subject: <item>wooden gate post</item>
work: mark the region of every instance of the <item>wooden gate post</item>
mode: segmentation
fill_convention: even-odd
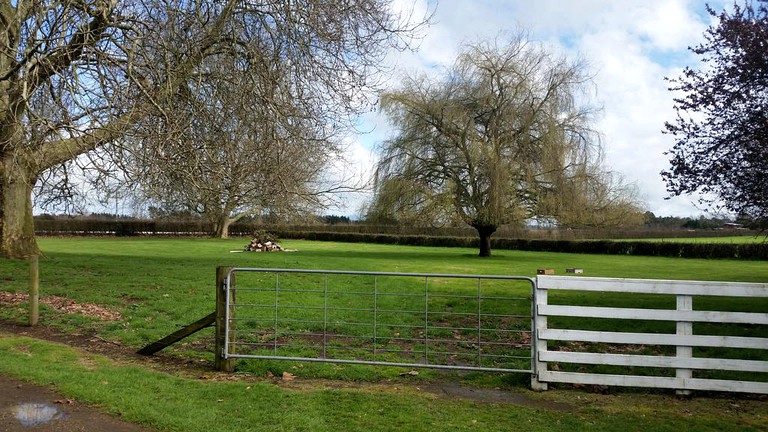
[[[38,324],[39,318],[39,257],[36,255],[32,255],[28,257],[29,265],[29,312],[29,325],[34,326]]]
[[[216,308],[215,331],[215,358],[214,365],[217,370],[227,372],[234,372],[235,358],[225,358],[225,344],[227,339],[226,326],[227,312],[226,298],[227,292],[226,279],[232,267],[227,267],[219,266],[216,272]],[[235,291],[231,289],[230,294],[229,321],[230,330],[234,330],[235,322]],[[235,276],[233,272],[230,277],[230,286],[235,287]],[[234,342],[234,331],[230,331],[229,342]]]

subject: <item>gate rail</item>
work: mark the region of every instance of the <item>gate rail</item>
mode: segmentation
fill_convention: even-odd
[[[519,276],[308,270],[269,268],[231,268],[224,281],[225,307],[225,335],[222,355],[224,359],[249,358],[314,362],[345,363],[462,370],[533,373],[534,343],[532,313],[535,282],[533,278]]]

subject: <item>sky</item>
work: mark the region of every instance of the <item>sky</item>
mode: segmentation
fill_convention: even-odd
[[[594,102],[603,108],[595,126],[602,134],[606,168],[619,173],[629,182],[636,184],[646,209],[659,216],[698,216],[704,213],[696,204],[699,196],[687,196],[665,199],[668,194],[659,173],[668,167],[668,157],[663,154],[674,145],[673,137],[662,134],[665,121],[674,121],[673,96],[664,77],[677,78],[686,66],[699,68],[698,58],[687,49],[702,42],[704,30],[713,23],[704,6],[708,3],[717,11],[734,4],[731,0],[569,0],[441,0],[436,5],[432,26],[426,29],[416,52],[392,52],[387,61],[394,68],[387,85],[396,87],[400,74],[435,73],[452,64],[463,44],[485,39],[494,39],[503,32],[515,34],[521,30],[527,32],[531,40],[542,42],[546,47],[571,59],[584,61],[594,77]],[[360,130],[365,132],[350,138],[349,156],[365,174],[369,174],[376,160],[375,147],[394,132],[385,119],[375,111],[360,118]],[[435,2],[430,0],[396,0],[396,6],[404,10],[414,6],[417,12],[435,7]],[[349,199],[342,213],[356,215],[362,196]]]

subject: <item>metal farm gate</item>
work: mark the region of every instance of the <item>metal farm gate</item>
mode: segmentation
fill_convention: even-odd
[[[526,277],[515,276],[373,272],[218,267],[216,277],[216,311],[139,350],[147,356],[215,323],[215,368],[232,372],[236,358],[249,358],[484,371],[529,373],[534,390],[546,390],[548,383],[560,383],[667,388],[686,394],[693,390],[723,391],[768,394],[768,312],[768,283],[748,283],[551,276]]]
[[[533,369],[532,298],[536,281],[528,277],[514,276],[339,271],[254,268],[234,268],[229,270],[224,284],[226,307],[223,359],[249,358],[380,365],[485,371],[533,373]]]

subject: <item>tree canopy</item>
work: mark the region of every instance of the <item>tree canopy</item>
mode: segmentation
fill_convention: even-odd
[[[124,169],[140,184],[141,196],[169,212],[189,211],[201,215],[210,222],[216,237],[228,237],[228,226],[243,217],[263,214],[297,216],[316,210],[325,204],[327,193],[340,189],[342,185],[326,183],[324,174],[332,162],[341,158],[342,150],[317,102],[298,96],[296,83],[291,82],[284,63],[275,55],[265,56],[261,53],[260,58],[242,62],[228,54],[213,56],[205,61],[203,76],[191,76],[160,113],[147,116],[128,134]]]
[[[743,6],[735,3],[732,11],[707,10],[718,21],[706,30],[703,43],[689,49],[702,61],[700,69],[686,68],[680,77],[668,80],[672,83],[670,90],[684,94],[675,99],[676,120],[666,123],[666,132],[675,137],[675,144],[669,152],[671,169],[661,172],[671,195],[703,193],[702,203],[711,207],[722,206],[740,216],[749,218],[763,228],[768,227],[768,128],[768,6],[764,1],[757,4],[749,1]]]
[[[458,220],[475,227],[480,237],[480,256],[490,255],[490,237],[501,224],[519,224],[531,216],[558,217],[574,207],[566,203],[612,198],[615,191],[605,182],[598,164],[600,157],[599,134],[591,127],[597,109],[589,103],[588,91],[591,81],[583,64],[555,55],[519,35],[507,43],[483,42],[467,46],[450,69],[441,77],[418,76],[405,78],[400,89],[383,95],[381,105],[397,130],[395,137],[383,143],[381,162],[377,171],[376,196],[369,212],[371,218],[391,218],[416,222],[444,223]],[[579,219],[571,210],[574,224]]]
[[[334,107],[323,120],[332,127],[365,104],[366,90],[376,86],[375,75],[390,47],[404,48],[424,20],[395,12],[390,0],[278,2],[234,0],[193,0],[180,2],[168,0],[88,0],[80,1],[32,0],[0,2],[0,43],[4,48],[0,53],[0,257],[22,257],[39,254],[34,235],[31,192],[45,172],[96,151],[117,151],[127,132],[148,115],[166,116],[170,100],[177,96],[190,77],[204,77],[204,59],[224,53],[248,61],[264,54],[278,57],[287,66],[286,75],[299,95],[323,107]],[[255,41],[268,49],[254,49]]]

